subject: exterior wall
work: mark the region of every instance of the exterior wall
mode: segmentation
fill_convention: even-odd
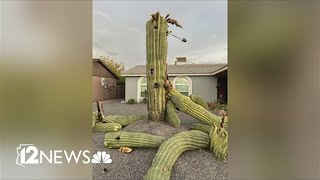
[[[207,102],[213,102],[217,100],[217,78],[214,76],[190,76],[190,77],[192,80],[192,93],[198,95],[202,96]]]
[[[192,93],[198,95],[202,96],[207,102],[213,102],[217,100],[217,78],[213,76],[188,76],[192,81]],[[137,84],[138,86],[138,81],[140,77],[126,77],[125,94],[125,100],[127,101],[132,98],[138,101],[138,89]],[[172,82],[175,77],[169,77],[169,78]]]
[[[125,86],[125,100],[127,101],[132,98],[133,99],[137,100],[137,83],[140,77],[126,77],[125,80],[126,81]]]
[[[97,62],[93,62],[93,76],[102,77],[108,78],[112,78],[117,79],[117,77],[115,76],[107,69],[99,62],[95,61]]]
[[[110,99],[117,99],[117,79],[111,78],[107,78],[105,79],[107,83],[107,87],[105,88],[101,86],[101,79],[102,77],[93,76],[93,100],[98,99],[96,100],[102,101]]]
[[[92,100],[98,99],[96,100],[102,101],[112,99],[116,99],[118,98],[117,85],[117,77],[113,74],[99,62],[95,61],[97,62],[93,62],[93,86],[93,98]],[[107,87],[105,88],[101,86],[101,78],[105,78],[107,85]]]

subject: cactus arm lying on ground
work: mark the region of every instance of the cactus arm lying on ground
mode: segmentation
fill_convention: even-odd
[[[188,97],[181,94],[177,91],[175,89],[171,88],[168,92],[169,95],[171,99],[175,99],[172,101],[176,107],[181,111],[207,124],[212,125],[212,124],[219,125],[222,121],[221,117],[218,116],[213,114],[201,106],[195,103]],[[179,106],[183,106],[181,104],[185,105],[183,107],[185,108],[180,109]]]
[[[129,147],[131,148],[136,147],[140,147],[157,148],[165,141],[164,137],[143,133],[125,132],[115,132],[113,133],[107,133],[105,136],[104,144],[106,148],[112,148]]]
[[[192,130],[199,130],[205,132],[209,134],[210,132],[211,126],[201,123],[194,123],[191,127]]]
[[[227,158],[228,150],[228,134],[226,130],[225,129],[214,125],[215,126],[212,126],[209,133],[210,141],[210,148],[211,150],[218,160],[226,162]]]
[[[166,107],[166,111],[167,119],[170,124],[175,127],[179,127],[180,125],[180,120],[176,113],[176,109],[173,103],[169,100],[170,101],[167,101]]]
[[[170,138],[163,143],[160,147],[155,157],[152,162],[152,164],[145,177],[143,178],[146,180],[169,180],[170,178],[172,168],[174,164],[181,154],[186,151],[200,149],[204,148],[208,148],[210,140],[208,134],[201,131],[195,130],[191,130],[189,131],[185,131],[178,134]]]
[[[116,132],[121,130],[122,128],[122,126],[120,124],[116,123],[96,123],[94,127],[93,126],[93,131],[106,132]]]
[[[123,127],[135,122],[138,121],[148,118],[147,117],[146,115],[131,115],[127,116],[113,115],[107,115],[109,116],[105,116],[103,122],[112,123],[118,123]]]
[[[201,106],[207,110],[209,109],[208,105],[202,97],[197,95],[191,95],[189,96],[192,101]]]

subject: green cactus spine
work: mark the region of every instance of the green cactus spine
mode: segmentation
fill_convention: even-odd
[[[166,72],[167,50],[167,24],[166,19],[158,13],[152,15],[152,17],[146,24],[146,52],[147,66],[146,70],[147,80],[148,104],[148,111],[149,119],[155,121],[161,121],[165,120],[165,106],[166,104],[164,83],[166,79]]]
[[[192,101],[199,105],[203,107],[207,110],[209,109],[208,105],[202,97],[197,95],[191,95],[189,96]]]
[[[131,115],[127,116],[115,115],[107,115],[109,116],[105,116],[103,121],[109,123],[118,123],[123,127],[135,122],[138,121],[145,119],[148,116],[144,115]]]
[[[185,108],[183,109],[178,109],[181,111],[207,124],[212,125],[212,124],[219,125],[222,121],[221,117],[218,116],[213,114],[201,106],[193,102],[190,98],[179,93],[179,92],[172,88],[172,89],[169,90],[169,96],[179,102],[180,103],[172,102],[176,105],[174,106],[182,106],[180,105],[181,103],[183,104]]]
[[[152,164],[145,177],[143,178],[146,180],[169,180],[170,178],[172,168],[174,164],[181,154],[186,151],[200,149],[209,147],[209,142],[210,140],[208,134],[201,131],[195,130],[191,130],[189,131],[185,131],[178,134],[170,138],[163,143],[160,147],[155,157],[152,162]]]
[[[112,133],[106,133],[104,143],[105,147],[110,148],[130,147],[140,147],[157,148],[165,141],[164,137],[152,135],[144,133],[124,132],[116,132]]]
[[[174,105],[171,101],[167,101],[166,107],[167,119],[170,124],[175,127],[179,127],[180,125],[180,120],[176,113],[176,109]]]
[[[116,132],[121,130],[122,128],[122,126],[120,124],[116,123],[96,123],[94,127],[93,126],[93,131],[108,132]]]
[[[218,160],[226,162],[227,158],[228,150],[228,135],[227,131],[223,128],[213,125],[210,130],[209,135],[211,139],[210,142],[210,148]]]
[[[205,132],[209,134],[211,127],[211,126],[205,124],[199,123],[194,123],[191,127],[191,129],[195,130],[199,130]]]

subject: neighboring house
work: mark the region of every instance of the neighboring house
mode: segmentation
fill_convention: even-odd
[[[119,79],[117,75],[100,59],[93,59],[93,100],[98,99],[96,100],[102,101],[110,99],[116,99],[118,98],[117,87],[117,80]]]
[[[175,65],[167,65],[167,71],[169,78],[173,83],[173,87],[183,94],[187,96],[194,94],[202,96],[207,102],[213,102],[219,100],[220,102],[227,103],[227,64],[186,64],[186,58],[179,57],[175,63]],[[126,76],[125,95],[126,102],[130,99],[134,99],[138,102],[141,102],[146,95],[147,86],[146,69],[146,65],[138,65],[122,73],[122,76]]]

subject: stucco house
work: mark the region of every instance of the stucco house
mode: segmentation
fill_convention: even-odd
[[[174,65],[167,65],[167,71],[169,78],[173,83],[173,87],[183,94],[188,96],[192,94],[196,94],[201,96],[208,102],[213,102],[218,100],[224,103],[228,102],[227,101],[227,71],[228,67],[227,64],[187,64],[186,58],[178,58]],[[134,99],[138,102],[141,102],[146,95],[147,86],[146,69],[146,65],[138,65],[122,73],[122,76],[125,76],[126,80],[125,87],[125,100]]]

